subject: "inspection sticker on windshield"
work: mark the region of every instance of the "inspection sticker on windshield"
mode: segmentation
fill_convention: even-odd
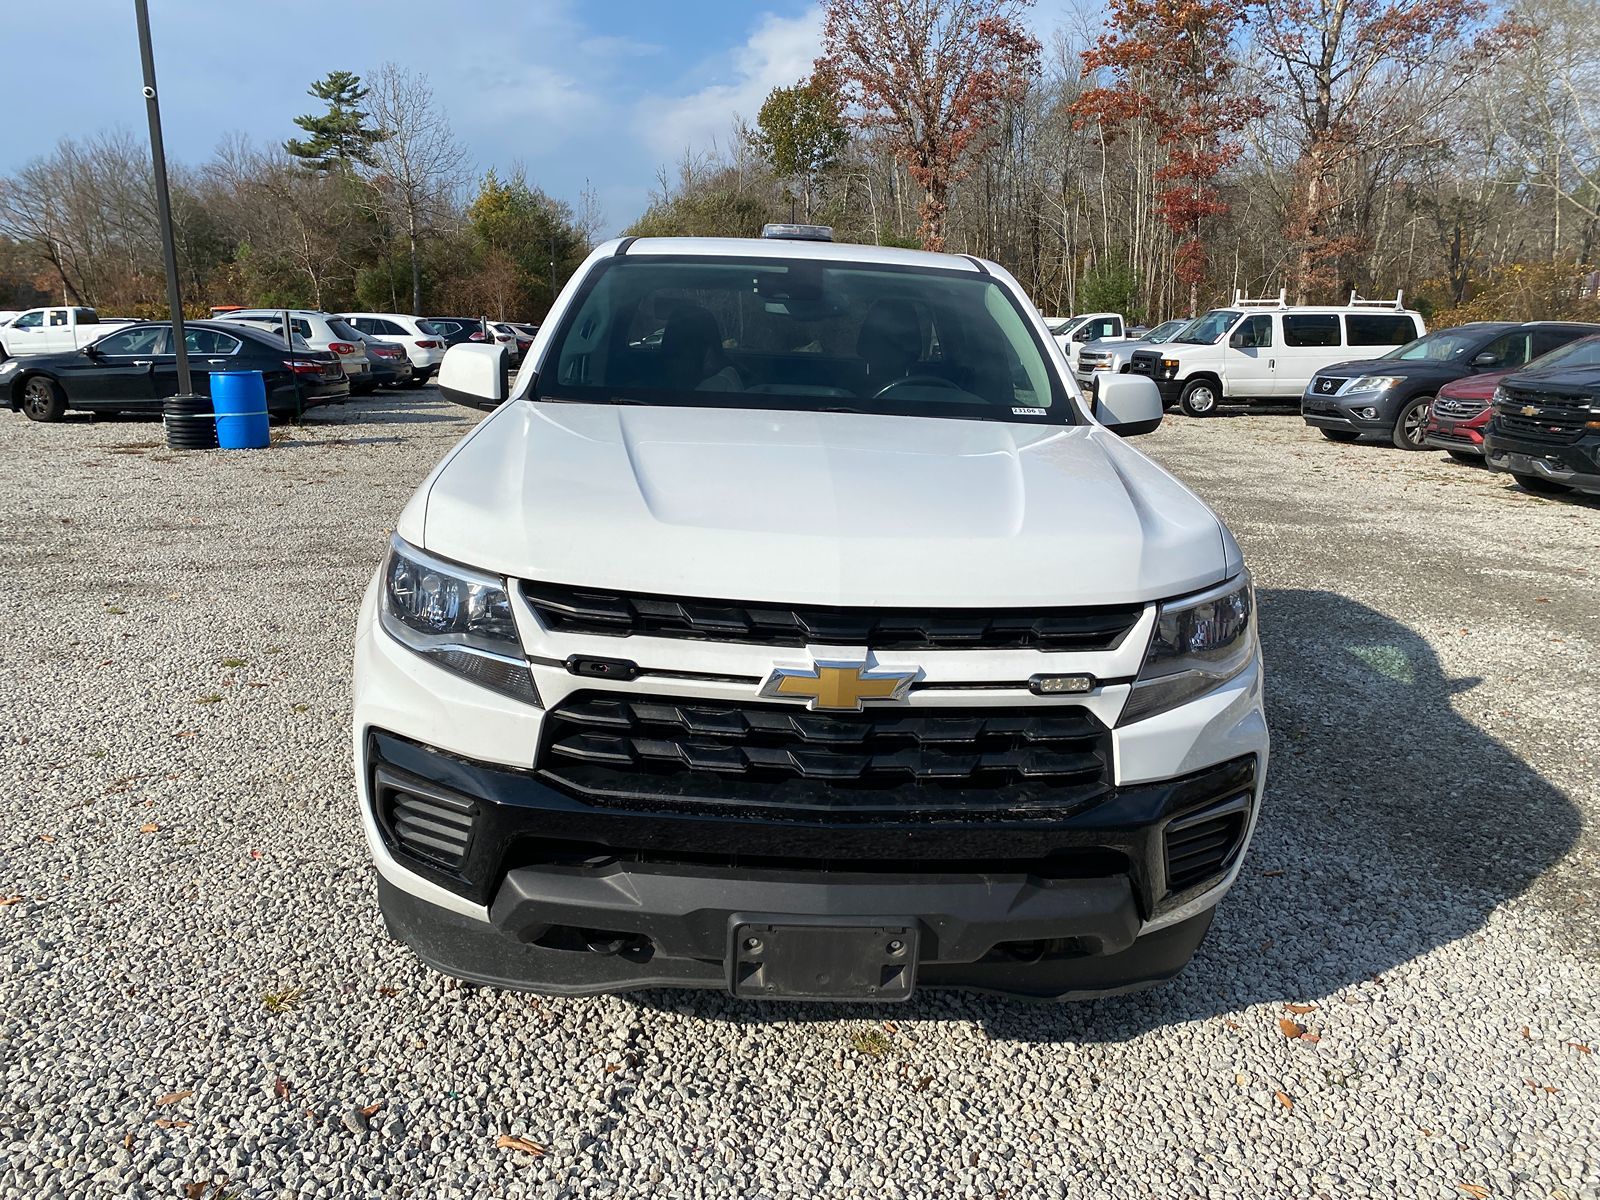
[[[1014,416],[1044,416],[1048,415],[1048,410],[1043,408],[1031,407],[1013,407],[1011,410]]]

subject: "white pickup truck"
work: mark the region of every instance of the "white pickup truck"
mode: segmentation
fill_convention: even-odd
[[[87,345],[110,332],[110,328],[127,322],[119,318],[101,319],[92,307],[40,307],[23,311],[7,324],[0,326],[0,359],[71,351]]]

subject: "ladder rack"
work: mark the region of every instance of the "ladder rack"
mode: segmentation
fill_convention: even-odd
[[[1285,288],[1275,297],[1253,299],[1244,297],[1241,289],[1236,289],[1234,301],[1232,307],[1239,308],[1258,308],[1262,307],[1281,308],[1287,308],[1287,289]]]
[[[1366,299],[1359,297],[1358,292],[1352,291],[1349,298],[1348,307],[1369,307],[1392,308],[1398,311],[1403,308],[1403,289],[1398,291],[1393,301],[1377,299]]]

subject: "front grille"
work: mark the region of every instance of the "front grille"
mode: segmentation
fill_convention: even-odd
[[[1492,419],[1497,430],[1527,439],[1557,443],[1570,443],[1591,431],[1586,428],[1589,422],[1600,420],[1600,412],[1589,398],[1562,397],[1507,388],[1507,398],[1496,402]]]
[[[652,802],[852,813],[913,812],[969,818],[975,813],[1024,810],[1059,815],[1101,799],[1111,787],[1111,733],[1085,708],[1068,705],[966,709],[887,707],[843,714],[811,712],[797,705],[747,704],[588,692],[570,698],[547,714],[538,772],[549,784],[595,803]]]
[[[1432,408],[1435,414],[1457,420],[1467,419],[1478,416],[1487,406],[1487,402],[1479,400],[1438,397],[1433,402]]]
[[[834,644],[883,649],[985,649],[1034,648],[1042,650],[1098,651],[1116,648],[1142,613],[1142,605],[1021,610],[844,608],[777,604],[635,594],[532,582],[523,584],[523,594],[546,630],[623,638],[632,635],[787,646]]]
[[[477,806],[471,799],[439,790],[416,787],[409,782],[380,775],[376,783],[382,823],[394,842],[407,853],[454,871],[463,867],[470,847]]]
[[[1249,800],[1245,797],[1235,797],[1205,809],[1174,820],[1167,827],[1165,835],[1167,888],[1169,893],[1178,892],[1222,874],[1238,852],[1247,824]]]
[[[1129,368],[1130,372],[1150,376],[1154,376],[1159,355],[1143,352],[1136,352],[1132,357]]]
[[[1337,393],[1341,385],[1347,381],[1343,379],[1317,376],[1314,381],[1312,390],[1318,395],[1331,395]]]

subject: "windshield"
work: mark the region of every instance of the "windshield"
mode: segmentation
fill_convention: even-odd
[[[1600,365],[1600,336],[1591,336],[1570,343],[1546,354],[1527,365],[1526,370],[1542,370],[1559,367],[1572,368]]]
[[[832,261],[639,256],[612,258],[596,268],[552,341],[539,382],[539,398],[590,402],[805,411],[855,412],[1070,424],[1073,410],[1048,367],[1044,347],[1022,309],[994,278],[975,272]]]
[[[1141,335],[1140,340],[1151,343],[1160,343],[1170,340],[1176,336],[1192,322],[1186,318],[1166,321],[1160,324]]]
[[[1491,331],[1447,330],[1428,334],[1382,356],[1378,361],[1430,361],[1447,362],[1457,360],[1482,346],[1486,338],[1501,331],[1496,329]]]
[[[1232,310],[1213,310],[1195,321],[1170,340],[1187,344],[1214,344],[1222,338],[1243,313]]]

